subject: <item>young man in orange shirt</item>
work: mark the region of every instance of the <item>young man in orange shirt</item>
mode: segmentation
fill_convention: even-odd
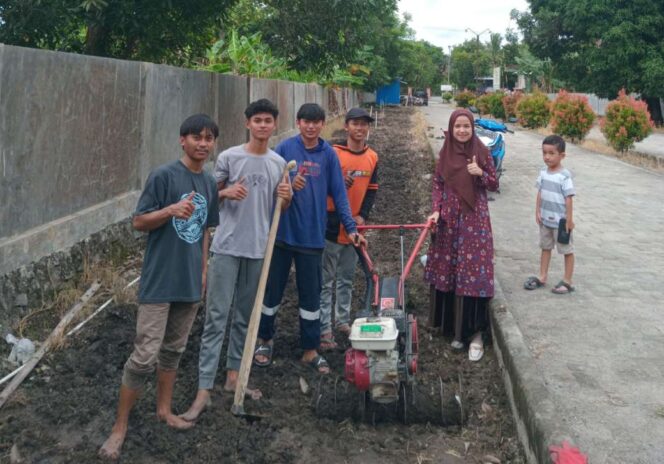
[[[323,285],[321,293],[320,321],[321,325],[321,349],[333,349],[337,346],[332,331],[332,298],[333,288],[336,280],[335,320],[337,329],[347,335],[350,331],[350,313],[354,273],[358,258],[353,245],[340,221],[332,201],[328,198],[328,218],[326,232],[326,244],[323,256]],[[333,145],[339,159],[346,185],[348,198],[353,218],[358,225],[364,225],[373,206],[378,187],[377,176],[378,154],[366,145],[370,124],[374,119],[362,108],[352,108],[346,115],[344,127],[347,133],[346,145]]]

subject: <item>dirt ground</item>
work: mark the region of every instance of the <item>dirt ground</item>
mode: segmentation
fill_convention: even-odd
[[[273,366],[252,370],[250,384],[263,390],[264,398],[257,402],[245,401],[247,411],[265,416],[261,420],[249,421],[229,413],[232,397],[218,389],[213,393],[213,403],[192,430],[177,433],[156,421],[154,382],[149,382],[133,413],[121,460],[128,463],[223,462],[256,463],[481,463],[486,462],[525,463],[493,351],[489,346],[483,360],[473,365],[464,354],[453,353],[447,340],[426,327],[428,308],[428,286],[422,281],[422,269],[418,262],[408,283],[409,309],[419,317],[420,347],[417,406],[410,413],[409,423],[403,424],[396,414],[364,422],[330,413],[317,415],[314,406],[319,376],[300,363],[295,287],[290,283],[280,314]],[[26,462],[43,463],[90,462],[96,460],[96,453],[112,426],[123,365],[132,348],[136,306],[130,298],[128,303],[112,305],[69,340],[65,348],[47,356],[0,412],[0,462],[8,462],[11,447],[16,446]],[[380,188],[370,223],[423,223],[430,209],[430,176],[433,164],[425,133],[425,122],[410,108],[387,108],[369,142],[380,155]],[[174,410],[184,412],[193,398],[197,387],[197,359],[203,320],[202,310],[198,316],[180,367],[174,398]],[[369,233],[370,253],[382,275],[397,275],[399,263],[399,242],[397,233]],[[440,379],[445,401],[454,403],[454,394],[461,398],[466,421],[443,427],[434,421],[432,410],[440,407]],[[327,385],[343,373],[344,353],[340,350],[326,355],[334,372],[323,381]],[[358,270],[354,306],[358,308],[364,280]],[[415,235],[406,236],[406,249],[413,247]],[[217,384],[222,386],[224,373],[220,368]],[[311,388],[305,394],[301,386],[303,381]],[[423,417],[413,417],[419,407]],[[0,355],[6,358],[5,346]]]

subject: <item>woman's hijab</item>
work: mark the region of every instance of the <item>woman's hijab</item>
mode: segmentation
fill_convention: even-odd
[[[482,168],[486,165],[489,154],[488,150],[475,134],[473,113],[466,109],[459,109],[454,111],[450,117],[448,129],[445,133],[445,141],[440,152],[436,168],[436,174],[455,191],[461,200],[463,210],[467,211],[475,208],[475,194],[474,177],[467,171],[467,165],[472,162],[474,156],[478,165]],[[470,122],[472,130],[472,137],[466,142],[461,142],[455,139],[453,133],[454,124],[460,116],[466,116]]]

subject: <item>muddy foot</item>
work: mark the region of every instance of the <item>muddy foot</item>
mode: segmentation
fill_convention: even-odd
[[[122,431],[113,431],[104,443],[100,449],[98,453],[99,457],[105,460],[110,460],[114,461],[119,459],[121,450],[125,439],[126,434],[126,430]]]
[[[197,395],[194,401],[190,407],[185,413],[181,414],[177,417],[184,419],[185,421],[192,422],[197,420],[200,415],[207,407],[211,406],[212,402],[210,398],[209,392],[206,390],[201,390]]]
[[[183,418],[175,415],[171,413],[163,415],[158,415],[160,421],[164,421],[168,426],[178,430],[186,430],[191,428],[196,424]]]
[[[258,389],[254,389],[247,387],[245,389],[245,398],[251,399],[256,401],[262,398],[262,392]],[[223,388],[224,392],[231,393],[235,393],[236,383],[231,383],[227,382]]]

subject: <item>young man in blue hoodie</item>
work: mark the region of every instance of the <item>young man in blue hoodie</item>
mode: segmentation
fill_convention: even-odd
[[[320,294],[322,286],[322,255],[325,245],[325,234],[327,219],[327,197],[330,196],[350,239],[357,246],[366,241],[358,233],[349,205],[343,176],[337,155],[332,147],[319,137],[325,121],[325,112],[318,104],[306,103],[298,111],[296,118],[300,135],[284,140],[274,150],[288,162],[294,160],[298,163],[293,181],[294,193],[290,207],[283,214],[280,221],[265,294],[254,362],[258,366],[269,366],[272,361],[276,317],[288,279],[291,265],[294,260],[299,303],[299,317],[301,345],[304,352],[301,360],[323,374],[329,373],[329,363],[317,352],[320,342]]]

